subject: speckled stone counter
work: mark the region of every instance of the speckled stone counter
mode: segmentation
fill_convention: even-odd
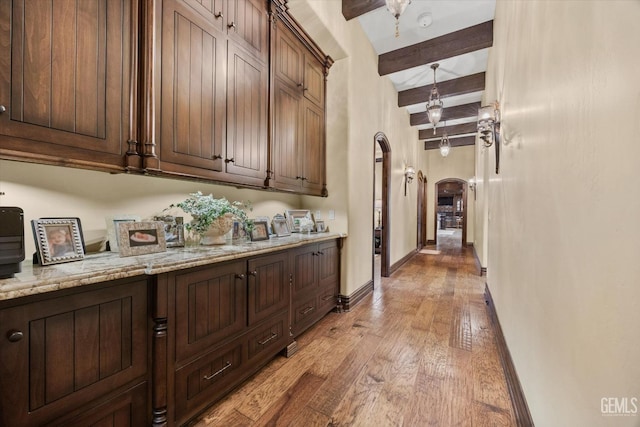
[[[235,242],[231,244],[216,246],[199,246],[179,248],[169,248],[166,252],[130,257],[121,257],[116,253],[107,252],[87,255],[84,260],[42,267],[25,261],[22,265],[22,271],[13,278],[0,280],[0,301],[96,283],[142,275],[152,275],[199,266],[222,262],[301,246],[311,243],[346,237],[345,235],[336,233],[320,233],[316,234],[295,234],[285,237],[274,237],[268,240],[252,242]]]

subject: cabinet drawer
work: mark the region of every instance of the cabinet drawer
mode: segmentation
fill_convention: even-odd
[[[294,302],[292,314],[292,332],[294,336],[298,335],[312,324],[320,317],[317,302],[317,296],[314,294],[298,302]]]
[[[81,407],[144,375],[147,371],[147,280],[113,282],[94,290],[82,290],[69,295],[0,310],[0,323],[4,340],[0,346],[0,384],[13,384],[0,389],[0,425],[18,425],[23,426],[44,425]],[[19,333],[23,333],[21,339],[8,338]]]
[[[247,343],[248,341],[248,362],[252,364],[257,364],[275,355],[289,343],[289,334],[288,319],[289,315],[288,310],[268,321],[262,326],[257,327],[254,331],[248,334]]]
[[[246,370],[243,361],[245,341],[241,338],[203,356],[191,363],[180,369],[176,373],[175,391],[176,417],[177,424],[179,425],[223,395],[230,389],[235,386]]]
[[[324,314],[336,307],[337,303],[337,295],[338,293],[337,284],[329,284],[328,286],[324,286],[320,291],[318,295],[318,302],[317,300],[318,308],[318,312]]]

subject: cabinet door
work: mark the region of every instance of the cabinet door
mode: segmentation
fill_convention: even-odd
[[[227,19],[226,23],[228,32],[228,37],[237,46],[257,59],[265,65],[268,61],[268,18],[266,1],[262,0],[227,0]]]
[[[248,324],[252,326],[280,311],[289,307],[289,286],[288,252],[281,252],[279,253],[253,258],[248,261]]]
[[[197,354],[238,333],[246,326],[246,293],[245,262],[239,261],[230,263],[183,272],[173,273],[169,280],[175,280],[176,310],[176,360],[180,361]]]
[[[319,287],[323,289],[339,283],[340,277],[340,254],[336,241],[326,241],[318,244],[318,275]]]
[[[312,102],[321,109],[324,109],[325,99],[325,90],[324,67],[312,54],[306,54],[304,57],[304,87],[303,89],[305,98]]]
[[[215,9],[195,1],[179,0],[165,0],[162,4],[161,56],[162,60],[160,130],[160,157],[163,171],[205,177],[216,178],[215,172],[223,171],[226,96],[225,81],[226,42],[224,34],[219,31],[220,19],[215,17]]]
[[[302,172],[302,185],[306,192],[313,194],[320,195],[325,185],[325,166],[324,111],[308,101],[304,103],[303,128],[304,151],[302,158],[303,165]]]
[[[267,113],[268,91],[268,71],[265,65],[229,42],[228,65],[227,130],[226,157],[226,172],[232,176],[230,180],[246,184],[263,185],[267,172]]]
[[[304,67],[304,59],[303,48],[295,35],[287,28],[283,22],[277,22],[275,27],[274,42],[274,56],[272,60],[272,66],[274,70],[275,77],[281,80],[292,87],[302,89],[304,76],[303,65]]]
[[[130,125],[135,122],[135,112],[130,109],[136,95],[131,76],[137,75],[131,60],[133,45],[137,45],[137,35],[131,31],[131,11],[138,8],[137,1],[123,0],[105,1],[101,0],[63,1],[42,0],[38,1],[0,1],[0,104],[7,110],[0,114],[0,150],[10,150],[13,158],[76,163],[81,162],[83,166],[123,170],[127,139],[136,137]]]
[[[294,305],[301,294],[314,293],[317,289],[318,285],[317,278],[317,263],[318,255],[317,251],[318,247],[317,244],[311,244],[291,251],[293,267],[293,281],[292,285]]]
[[[4,341],[0,347],[0,384],[13,386],[0,388],[0,425],[14,425],[27,426],[44,425],[144,375],[147,370],[147,281],[140,280],[126,283],[118,282],[103,288],[4,309],[0,311],[1,336]]]
[[[300,190],[301,186],[301,156],[304,152],[301,142],[302,138],[302,123],[299,119],[302,109],[302,98],[297,90],[286,84],[281,79],[276,79],[274,84],[273,127],[272,151],[273,155],[273,177],[276,189]]]

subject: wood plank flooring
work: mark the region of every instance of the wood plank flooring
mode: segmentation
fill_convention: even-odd
[[[479,276],[471,248],[462,249],[456,235],[439,237],[438,254],[417,254],[389,278],[382,278],[374,291],[348,313],[332,313],[298,339],[299,351],[291,358],[278,357],[257,374],[189,425],[194,426],[449,426],[511,426],[515,424],[507,387],[497,351],[493,331],[483,297],[484,279]]]

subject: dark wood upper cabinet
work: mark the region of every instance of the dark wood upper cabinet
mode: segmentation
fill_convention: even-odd
[[[64,164],[106,170],[124,171],[126,163],[127,141],[131,143],[132,154],[137,158],[136,104],[138,24],[138,0],[124,0],[118,1],[84,0],[80,2],[26,1],[0,1],[0,96],[0,155],[4,157],[51,164]],[[139,160],[131,159],[134,166]]]
[[[326,75],[333,60],[323,54],[292,18],[285,14],[279,14],[278,0],[271,4],[276,11],[272,27],[272,109],[271,118],[272,124],[270,185],[277,189],[305,194],[326,196],[325,109],[325,97]]]
[[[156,33],[162,35],[155,41],[156,61],[152,66],[161,68],[155,77],[159,82],[160,106],[150,102],[156,110],[156,126],[161,131],[151,141],[159,150],[159,159],[147,155],[147,165],[152,172],[257,186],[263,186],[267,167],[268,63],[268,17],[265,1],[235,0],[201,2],[193,0],[163,0],[161,16],[156,16]]]

